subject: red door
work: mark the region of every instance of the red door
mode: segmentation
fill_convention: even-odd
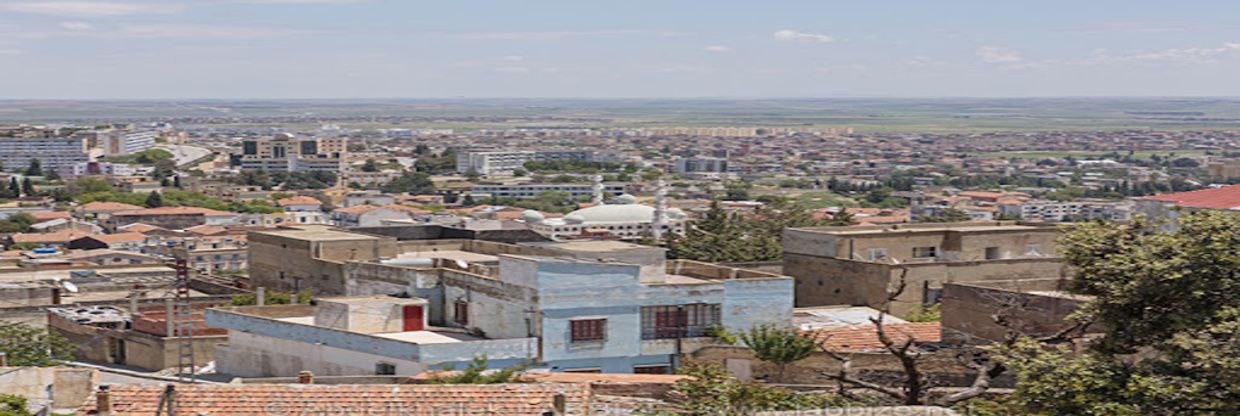
[[[423,320],[423,307],[419,305],[405,305],[403,308],[403,331],[419,331],[424,329]]]

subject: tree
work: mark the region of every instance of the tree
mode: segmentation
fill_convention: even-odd
[[[28,196],[32,196],[37,195],[33,187],[33,184],[29,177],[25,177],[22,181],[21,186],[21,190],[24,195]]]
[[[1177,231],[1162,230],[1155,224],[1140,218],[1128,224],[1086,223],[1073,228],[1060,242],[1067,263],[1077,270],[1070,291],[1092,297],[1074,318],[1079,322],[1096,322],[1106,333],[1079,352],[1065,347],[1050,348],[1029,340],[1020,341],[1000,357],[1004,364],[1014,369],[1018,383],[1011,400],[1030,414],[1126,414],[1139,415],[1206,414],[1240,414],[1240,342],[1240,216],[1225,212],[1204,212],[1180,217]]]
[[[471,181],[477,181],[482,175],[475,169],[471,167],[471,168],[467,170],[464,174],[467,180]]]
[[[432,384],[497,384],[513,382],[516,376],[528,368],[528,364],[522,363],[496,371],[488,371],[489,365],[488,358],[484,355],[474,357],[464,370],[456,372],[453,365],[449,365],[443,368],[450,374],[432,378],[428,382]]]
[[[0,394],[0,416],[33,416],[33,414],[29,411],[27,406],[28,402],[26,398],[20,395],[8,394]]]
[[[406,171],[401,176],[382,186],[381,188],[384,192],[393,193],[426,194],[430,194],[435,192],[434,185],[430,178],[430,174],[423,172],[414,172]]]
[[[60,180],[63,178],[59,174],[57,170],[53,169],[48,169],[45,173],[45,179],[51,181],[56,180]]]
[[[25,175],[30,176],[42,176],[42,170],[40,161],[36,158],[32,158],[28,167],[25,172]]]
[[[475,206],[476,204],[472,194],[466,194],[462,199],[461,204],[462,206],[469,207]]]
[[[953,208],[946,208],[941,210],[935,215],[923,215],[916,217],[914,222],[925,223],[940,223],[963,222],[971,221],[972,217],[965,212],[961,210]]]
[[[748,331],[740,334],[740,338],[752,351],[758,359],[769,362],[777,366],[776,382],[782,382],[785,369],[789,364],[807,358],[818,349],[818,345],[813,339],[799,333],[793,328],[778,327],[770,325],[763,325],[752,328]]]
[[[21,186],[16,177],[12,177],[9,184],[7,196],[12,198],[16,198],[21,197]]]
[[[0,322],[0,351],[6,354],[8,366],[53,366],[60,360],[69,360],[73,358],[74,346],[62,336],[43,329],[19,323]]]
[[[366,172],[378,172],[379,168],[377,162],[373,159],[367,159],[361,167],[361,171]]]
[[[151,191],[145,200],[144,205],[147,208],[155,208],[162,207],[164,203],[162,195],[157,191]]]
[[[0,220],[0,233],[9,233],[30,232],[30,226],[36,223],[37,221],[30,213],[20,212],[8,216],[5,220]]]
[[[680,374],[692,377],[688,379],[679,381],[672,387],[671,401],[675,408],[673,414],[705,416],[710,415],[747,415],[762,411],[776,411],[818,409],[848,406],[851,402],[837,395],[817,393],[802,393],[778,388],[755,382],[743,382],[731,377],[726,370],[717,365],[692,363],[680,369]]]

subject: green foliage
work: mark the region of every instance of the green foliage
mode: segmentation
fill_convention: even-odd
[[[6,354],[8,365],[13,366],[50,366],[55,365],[56,361],[73,359],[74,346],[67,340],[58,334],[51,333],[47,330],[19,323],[0,322],[0,351]]]
[[[233,182],[242,185],[257,186],[267,190],[279,187],[286,190],[323,189],[335,185],[338,180],[336,173],[328,171],[294,172],[277,171],[246,170],[232,178]]]
[[[143,204],[147,208],[156,208],[164,206],[162,195],[157,191],[151,191],[148,195]]]
[[[523,199],[509,198],[491,198],[488,202],[492,205],[504,205],[535,210],[544,212],[557,213],[566,213],[578,209],[577,202],[573,200],[570,193],[565,191],[546,191],[536,194],[534,198]]]
[[[42,176],[43,173],[40,160],[36,158],[33,158],[24,173],[27,176]]]
[[[367,159],[361,167],[361,171],[366,172],[379,172],[379,167],[377,163],[374,159]]]
[[[433,194],[435,191],[434,185],[429,174],[424,172],[412,172],[406,171],[401,176],[382,186],[383,192],[393,193],[424,194]]]
[[[620,163],[602,162],[578,160],[549,160],[545,161],[526,161],[523,166],[524,170],[531,172],[548,173],[579,173],[588,174],[597,173],[603,171],[616,171],[621,169],[625,166]]]
[[[724,343],[730,345],[734,345],[740,342],[740,338],[738,334],[730,332],[724,327],[720,325],[715,325],[708,328],[708,335],[715,338]]]
[[[760,209],[751,217],[727,214],[716,200],[701,220],[691,221],[686,225],[683,235],[669,233],[665,242],[671,257],[712,262],[747,262],[776,260],[783,257],[782,234],[784,229],[790,227],[806,227],[850,224],[853,220],[851,214],[844,213],[833,219],[818,219],[798,204],[774,202]]]
[[[908,314],[903,319],[909,322],[937,322],[941,320],[940,304],[935,304],[928,307],[924,306],[915,311]]]
[[[953,208],[947,208],[942,210],[936,215],[922,215],[915,218],[914,222],[923,223],[940,223],[963,222],[970,221],[973,219],[968,214],[961,210]]]
[[[254,200],[256,201],[235,201],[228,204],[227,210],[232,212],[258,214],[272,214],[282,212],[281,209],[266,202]]]
[[[36,220],[30,213],[20,212],[8,216],[5,220],[0,220],[0,233],[9,233],[30,232],[30,226],[37,222]]]
[[[680,374],[692,376],[693,379],[679,381],[673,387],[673,391],[684,398],[677,403],[679,408],[676,414],[693,415],[747,415],[762,411],[803,410],[850,406],[852,402],[835,395],[812,393],[800,393],[751,382],[741,382],[731,377],[726,370],[717,365],[707,364],[691,364],[680,369]]]
[[[264,305],[285,305],[290,304],[290,300],[295,300],[297,304],[309,304],[313,294],[307,290],[303,290],[297,293],[294,299],[292,293],[275,291],[266,291]],[[252,293],[247,293],[233,296],[230,302],[231,306],[247,306],[256,305],[256,294]]]
[[[999,360],[1016,374],[1018,385],[1011,401],[1030,414],[1131,415],[1240,414],[1240,340],[1240,231],[1240,216],[1223,212],[1205,212],[1181,217],[1178,232],[1162,231],[1140,218],[1128,224],[1087,223],[1074,228],[1061,238],[1062,253],[1077,273],[1070,290],[1093,297],[1078,314],[1077,319],[1090,318],[1107,333],[1079,353],[1065,347],[1049,348],[1025,339],[1000,355]]]
[[[496,384],[516,382],[515,377],[528,368],[528,364],[524,363],[494,371],[488,371],[489,365],[487,357],[483,355],[474,357],[464,370],[458,373],[433,378],[427,382],[433,384]],[[442,368],[447,371],[454,371],[454,366],[448,365]]]
[[[174,161],[176,155],[166,150],[157,148],[153,148],[125,155],[111,156],[104,158],[104,161],[113,163],[136,164],[141,165],[152,166],[162,161]]]
[[[0,394],[0,416],[33,416],[33,414],[28,410],[26,397],[10,394]]]
[[[807,358],[819,349],[818,345],[813,339],[801,334],[794,328],[769,325],[760,325],[740,334],[740,338],[752,351],[756,358],[777,365],[778,371],[775,381],[783,381],[783,376],[786,366],[794,362]]]

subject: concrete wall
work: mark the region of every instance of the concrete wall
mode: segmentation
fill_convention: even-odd
[[[774,382],[779,369],[773,364],[757,359],[749,349],[736,346],[707,346],[685,356],[685,363],[702,363],[718,365],[728,369],[738,378],[744,380],[760,379]],[[838,383],[824,374],[838,374],[842,363],[821,352],[816,352],[809,357],[786,367],[782,383],[797,384],[834,385]],[[888,353],[853,353],[847,355],[852,359],[850,370],[853,374],[869,380],[890,383],[892,376],[903,376],[903,370],[900,362]],[[933,353],[923,353],[919,369],[937,380],[964,386],[972,380],[967,368],[960,366],[956,358],[956,350],[941,350]],[[997,384],[1010,384],[1010,380],[1000,380]]]
[[[26,398],[32,406],[28,406],[33,410],[36,406],[49,404],[54,408],[62,409],[79,407],[93,394],[99,382],[98,370],[84,368],[62,367],[0,367],[0,393],[18,395]]]
[[[941,289],[945,283],[1011,280],[1055,277],[1071,274],[1058,258],[1013,259],[952,262],[911,263],[896,265],[785,253],[784,270],[796,279],[795,295],[797,307],[831,305],[858,305],[881,307],[886,303],[887,292],[896,288],[903,270],[907,269],[906,288],[891,306],[892,313],[902,314],[914,311],[921,307],[926,299],[925,289]]]
[[[941,319],[944,342],[967,343],[986,343],[1002,341],[1009,329],[995,322],[993,315],[1002,311],[1011,328],[1030,336],[1046,336],[1054,334],[1071,324],[1064,319],[1086,302],[1085,298],[1071,296],[1061,292],[1067,281],[1059,279],[1032,279],[1025,280],[973,283],[951,283],[944,285],[944,294],[941,309]]]

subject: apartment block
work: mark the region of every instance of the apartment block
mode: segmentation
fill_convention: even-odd
[[[295,172],[322,171],[339,172],[344,170],[347,157],[347,138],[299,138],[289,134],[280,134],[273,137],[247,139],[242,142],[242,150],[237,160],[242,170],[279,170]]]
[[[0,164],[7,169],[23,168],[29,165],[32,160],[38,159],[42,168],[60,171],[66,173],[72,170],[75,165],[89,161],[89,155],[85,138],[55,137],[0,137]]]
[[[105,155],[111,156],[135,153],[155,147],[157,133],[153,131],[134,131],[112,130],[102,133],[99,137],[98,144],[103,150]]]
[[[462,150],[457,153],[457,172],[463,174],[472,170],[482,175],[505,174],[510,174],[516,169],[522,168],[527,161],[558,161],[577,160],[588,161],[593,160],[594,152],[587,150],[557,150],[523,151],[477,150]]]
[[[484,183],[473,185],[470,191],[475,194],[488,194],[495,197],[506,198],[526,199],[533,198],[544,192],[568,192],[572,198],[579,198],[593,195],[593,185],[588,183],[521,183],[511,182],[509,183]],[[603,192],[610,196],[618,196],[624,193],[626,183],[603,183]]]

